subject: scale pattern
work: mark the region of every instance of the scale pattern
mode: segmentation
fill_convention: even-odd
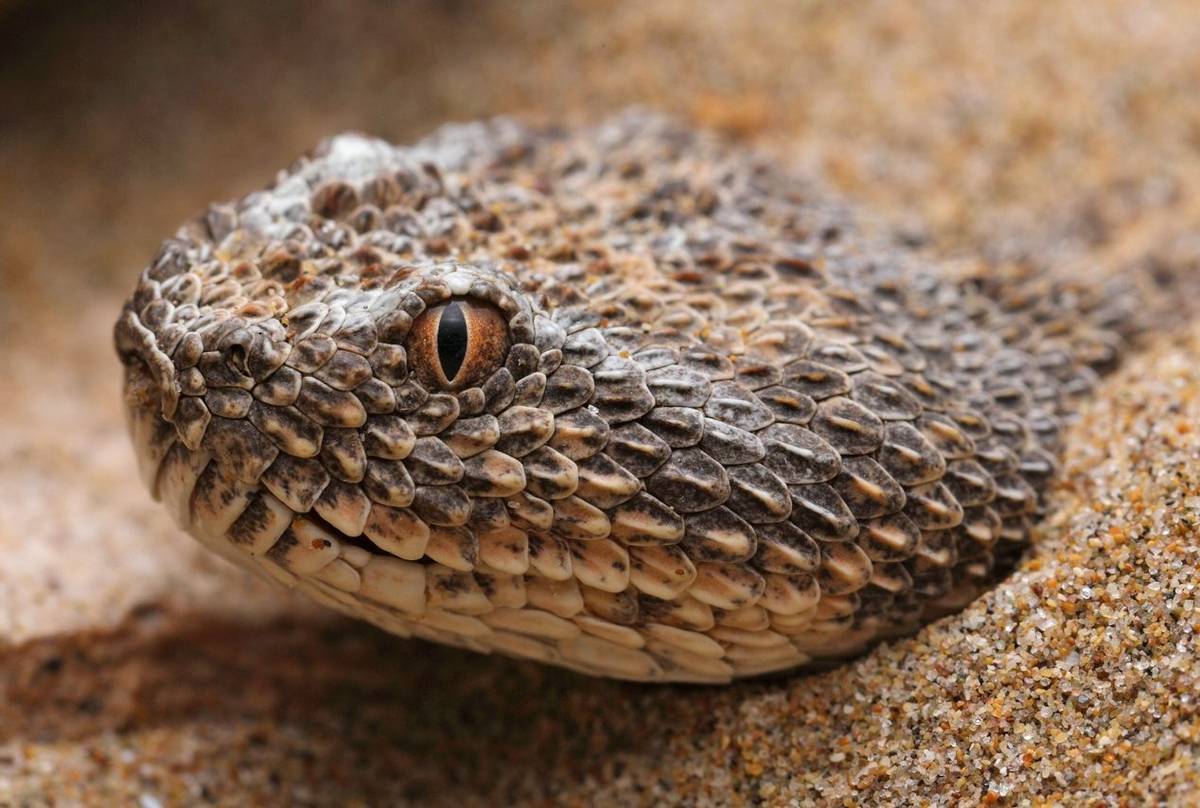
[[[593,674],[640,680],[709,682],[827,663],[959,608],[1008,571],[1026,543],[1054,467],[1062,422],[1121,345],[1110,326],[1123,317],[1083,291],[1031,283],[1008,290],[971,278],[952,280],[908,251],[863,236],[844,209],[769,160],[649,114],[630,113],[588,130],[542,132],[507,121],[447,127],[409,149],[355,135],[336,136],[280,175],[269,189],[211,208],[168,240],[143,274],[115,329],[130,427],[145,484],[193,537],[236,562],[399,635],[539,660]],[[507,320],[510,348],[479,386],[452,392],[422,384],[405,344],[415,317],[446,300],[484,301]]]

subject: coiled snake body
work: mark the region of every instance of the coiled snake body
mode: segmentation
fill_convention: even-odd
[[[351,134],[335,137],[280,176],[269,189],[211,209],[166,242],[122,312],[114,337],[125,366],[129,424],[144,481],[190,535],[234,561],[396,634],[539,660],[594,674],[641,680],[718,682],[847,656],[965,604],[1009,569],[1025,544],[1053,467],[1062,420],[1118,346],[1106,324],[1120,318],[1093,306],[1084,326],[1067,315],[1091,304],[1060,291],[995,299],[987,282],[949,280],[908,253],[861,236],[843,211],[768,161],[650,115],[632,114],[576,132],[536,131],[505,121],[446,128],[410,149]]]

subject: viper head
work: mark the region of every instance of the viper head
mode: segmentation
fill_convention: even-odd
[[[974,590],[993,573],[991,549],[1002,532],[1021,541],[1038,498],[1022,475],[1050,468],[1028,438],[1032,427],[972,411],[988,390],[956,382],[986,354],[928,351],[944,334],[907,339],[903,284],[877,285],[882,302],[843,285],[876,264],[828,249],[832,272],[823,265],[827,213],[772,185],[774,173],[652,123],[603,129],[571,146],[502,125],[453,129],[410,151],[356,136],[337,137],[263,191],[212,209],[181,230],[144,272],[117,325],[131,427],[146,483],[186,530],[217,552],[390,631],[632,678],[721,680],[858,649],[879,634],[917,625],[927,601]]]

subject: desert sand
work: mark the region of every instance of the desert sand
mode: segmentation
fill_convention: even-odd
[[[0,680],[0,805],[751,804],[1183,804],[1196,799],[1200,749],[1197,586],[1200,582],[1200,326],[1146,336],[1071,431],[1061,484],[1035,550],[1008,580],[964,611],[829,673],[716,688],[629,686],[393,638],[251,581],[178,534],[137,482],[118,407],[119,369],[108,335],[124,292],[161,239],[210,200],[243,194],[327,134],[349,128],[409,141],[443,122],[503,113],[539,120],[592,120],[635,102],[662,109],[779,155],[948,263],[1020,260],[1066,273],[1127,272],[1197,264],[1200,104],[1194,91],[1200,6],[1176,2],[837,3],[607,2],[344,4],[263,3],[251,11],[23,2],[0,4]]]

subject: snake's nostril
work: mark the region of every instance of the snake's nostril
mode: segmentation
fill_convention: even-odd
[[[233,345],[228,349],[227,356],[227,362],[235,369],[241,373],[248,375],[247,364],[247,353],[245,348],[240,345]]]
[[[153,409],[157,404],[160,395],[156,381],[147,364],[141,357],[132,356],[122,357],[125,363],[125,376],[124,394],[125,402],[128,407],[137,408]]]

